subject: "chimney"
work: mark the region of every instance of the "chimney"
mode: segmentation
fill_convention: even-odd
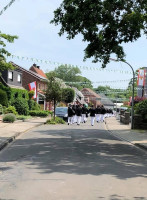
[[[37,66],[38,69],[40,69],[40,66]]]
[[[33,66],[36,67],[36,64],[34,62]]]

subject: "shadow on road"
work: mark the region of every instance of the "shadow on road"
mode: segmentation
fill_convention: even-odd
[[[93,129],[64,129],[59,130],[55,128],[49,131],[49,126],[47,126],[43,129],[36,129],[32,132],[27,133],[29,134],[33,134],[31,138],[25,139],[22,138],[18,140],[5,151],[3,153],[0,157],[0,162],[14,162],[12,161],[24,162],[29,161],[29,165],[35,165],[36,168],[40,169],[41,173],[53,173],[58,172],[62,173],[83,175],[88,174],[97,176],[106,174],[115,176],[120,179],[126,179],[136,177],[147,177],[147,164],[146,155],[142,152],[132,146],[117,139],[112,136],[105,130]],[[7,153],[7,156],[4,155]]]

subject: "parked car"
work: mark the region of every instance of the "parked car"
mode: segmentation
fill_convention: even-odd
[[[55,115],[58,117],[62,118],[63,120],[67,121],[68,117],[68,108],[66,107],[56,107],[55,111]]]

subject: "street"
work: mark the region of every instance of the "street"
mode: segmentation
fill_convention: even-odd
[[[3,200],[90,200],[103,199],[118,200],[147,199],[147,156],[146,152],[141,150],[126,142],[120,140],[111,135],[106,129],[104,123],[97,123],[92,127],[89,120],[86,124],[76,125],[43,125],[27,132],[17,138],[18,139],[0,152],[0,199]]]

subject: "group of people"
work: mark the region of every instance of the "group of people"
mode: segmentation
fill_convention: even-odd
[[[88,108],[85,104],[81,105],[73,105],[69,104],[68,111],[68,125],[72,124],[77,123],[77,125],[80,125],[80,123],[86,123],[87,121],[88,116],[90,115],[91,119],[91,126],[94,126],[95,118],[97,122],[97,123],[102,122],[104,122],[105,117],[108,117],[113,116],[113,112],[112,109],[108,109],[103,106],[104,105],[98,105],[95,109],[93,105],[88,109]]]

